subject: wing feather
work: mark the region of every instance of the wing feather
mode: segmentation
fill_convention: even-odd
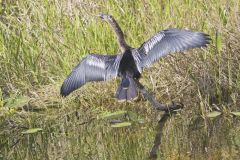
[[[106,55],[90,54],[79,63],[72,71],[69,75],[64,81],[61,88],[61,94],[62,96],[66,96],[70,94],[73,91],[81,87],[82,86],[86,83],[92,81],[105,81],[116,77],[118,73],[118,69],[120,61],[122,57],[122,55]]]
[[[158,60],[162,57],[172,52],[178,52],[193,48],[204,47],[208,44],[210,40],[209,35],[206,34],[201,32],[194,32],[187,30],[181,29],[183,30],[177,29],[168,29],[159,32],[152,37],[138,48],[133,50],[133,57],[134,57],[140,72],[141,72],[142,68],[150,66],[152,63]],[[140,58],[140,63],[139,61]]]

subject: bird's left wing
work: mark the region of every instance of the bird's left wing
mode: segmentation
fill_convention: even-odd
[[[73,91],[79,88],[85,84],[86,83],[92,81],[103,81],[111,79],[116,77],[118,73],[119,64],[122,57],[122,55],[106,55],[90,54],[79,63],[73,70],[68,77],[67,77],[62,85],[61,90],[61,94],[62,96],[66,96],[70,94]]]
[[[133,56],[136,62],[139,69],[142,68],[149,66],[160,58],[172,52],[177,52],[186,50],[192,48],[204,47],[208,44],[209,44],[210,39],[208,35],[204,33],[200,32],[193,32],[188,30],[182,29],[168,29],[159,32],[152,37],[144,43],[138,48],[133,51]]]

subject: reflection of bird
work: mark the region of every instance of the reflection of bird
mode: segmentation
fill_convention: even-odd
[[[116,96],[119,100],[131,100],[137,97],[137,88],[135,82],[137,80],[140,78],[143,68],[149,66],[154,62],[158,60],[162,57],[172,52],[177,52],[192,48],[205,47],[209,43],[210,39],[208,35],[200,32],[193,32],[188,30],[170,29],[164,30],[157,33],[138,48],[133,48],[128,45],[124,39],[124,35],[121,29],[115,19],[111,15],[105,14],[99,14],[100,18],[108,22],[112,27],[116,33],[119,46],[121,50],[121,53],[117,55],[108,55],[90,54],[79,63],[65,80],[61,88],[61,95],[66,96],[86,83],[92,81],[101,81],[108,80],[114,78],[118,76],[122,78],[122,80],[119,86],[117,91]]]

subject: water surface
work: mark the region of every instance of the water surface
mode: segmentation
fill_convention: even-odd
[[[158,116],[154,115],[154,119],[149,120],[145,118],[144,123],[133,122],[131,126],[120,128],[112,128],[108,121],[94,117],[92,113],[85,112],[83,115],[76,111],[60,116],[47,116],[43,113],[32,113],[32,115],[22,116],[26,121],[27,116],[31,120],[32,128],[40,126],[43,130],[39,132],[30,134],[22,134],[22,131],[26,130],[25,126],[18,122],[7,119],[1,123],[0,146],[0,159],[19,160],[25,159],[29,160],[44,159],[81,159],[85,160],[100,159],[125,159],[129,160],[152,159],[227,159],[239,159],[240,155],[240,129],[239,118],[235,117],[222,115],[212,119],[208,118],[203,119],[201,116],[188,117],[179,113],[175,115],[168,116],[158,113]]]

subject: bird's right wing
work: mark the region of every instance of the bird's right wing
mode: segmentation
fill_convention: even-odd
[[[61,88],[61,94],[62,96],[66,96],[70,94],[73,91],[79,88],[86,83],[92,81],[103,81],[111,79],[117,77],[119,65],[122,55],[106,55],[90,54],[79,63],[73,70],[70,74],[64,81]]]
[[[139,69],[142,68],[149,66],[160,58],[172,52],[177,52],[182,51],[193,48],[204,47],[208,44],[209,44],[210,39],[208,35],[204,33],[200,32],[193,32],[189,30],[181,29],[168,29],[159,32],[152,37],[144,43],[138,48],[133,51],[133,55],[137,63]]]

